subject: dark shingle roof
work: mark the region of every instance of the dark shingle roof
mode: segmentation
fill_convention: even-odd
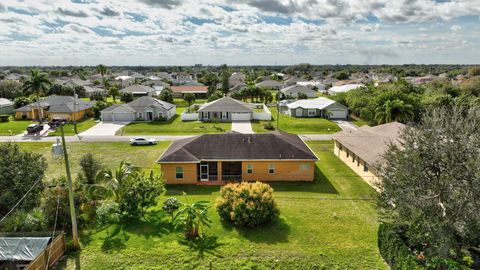
[[[172,104],[158,99],[146,96],[144,96],[136,99],[128,103],[128,106],[136,110],[151,106],[156,107],[160,107],[166,110],[170,110],[172,108],[176,106]]]
[[[206,134],[177,141],[172,144],[161,157],[157,163],[180,162],[198,162],[202,160],[317,160],[316,156],[308,147],[297,135],[277,131],[275,132],[260,134],[243,134],[237,133],[215,134]]]
[[[85,101],[77,98],[74,106],[74,97],[70,96],[62,96],[52,95],[42,99],[38,102],[41,108],[48,108],[48,112],[65,113],[70,113],[74,112],[74,108],[76,112],[91,108],[94,104],[93,102]],[[21,112],[26,112],[30,111],[38,106],[37,102],[36,102],[26,105],[15,110]]]

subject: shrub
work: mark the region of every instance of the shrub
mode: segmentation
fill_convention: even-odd
[[[0,122],[9,122],[9,117],[11,116],[7,115],[0,115]]]
[[[221,197],[217,199],[216,208],[222,220],[231,222],[239,226],[254,227],[258,225],[270,222],[277,218],[279,214],[279,211],[273,197],[273,189],[267,184],[259,182],[252,183],[242,182],[243,183],[228,184],[221,188],[220,193]]]
[[[400,237],[398,232],[397,227],[391,224],[380,224],[378,231],[378,242],[379,250],[382,256],[386,262],[390,265],[392,270],[401,269],[423,269],[419,265],[413,253],[404,242]]]
[[[177,198],[174,197],[170,197],[165,200],[163,204],[162,209],[173,217],[174,212],[178,210],[180,208],[180,204]]]
[[[117,223],[120,221],[120,213],[119,204],[115,202],[108,200],[104,201],[102,201],[102,202],[96,210],[97,220],[97,225],[101,227],[104,226]]]
[[[264,124],[264,128],[268,130],[274,130],[275,129],[271,122],[268,122]]]

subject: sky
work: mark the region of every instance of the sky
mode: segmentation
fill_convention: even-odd
[[[206,65],[289,65],[301,63],[326,64],[480,64],[480,0],[195,0],[0,0],[0,66],[48,65],[95,65],[101,63],[108,65],[135,65],[152,66],[201,64]]]

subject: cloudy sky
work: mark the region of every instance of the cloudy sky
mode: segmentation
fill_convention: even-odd
[[[364,64],[443,63],[480,64],[480,0],[194,0],[4,0],[0,0],[0,65],[94,65],[100,63],[111,65],[186,65],[199,64],[260,65],[305,63],[318,64]]]

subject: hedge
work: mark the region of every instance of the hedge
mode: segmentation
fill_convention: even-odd
[[[425,269],[419,265],[413,253],[404,242],[400,237],[397,231],[395,226],[391,224],[380,224],[378,231],[378,244],[379,250],[381,254],[384,259],[390,266],[392,270],[400,270],[421,269]]]

